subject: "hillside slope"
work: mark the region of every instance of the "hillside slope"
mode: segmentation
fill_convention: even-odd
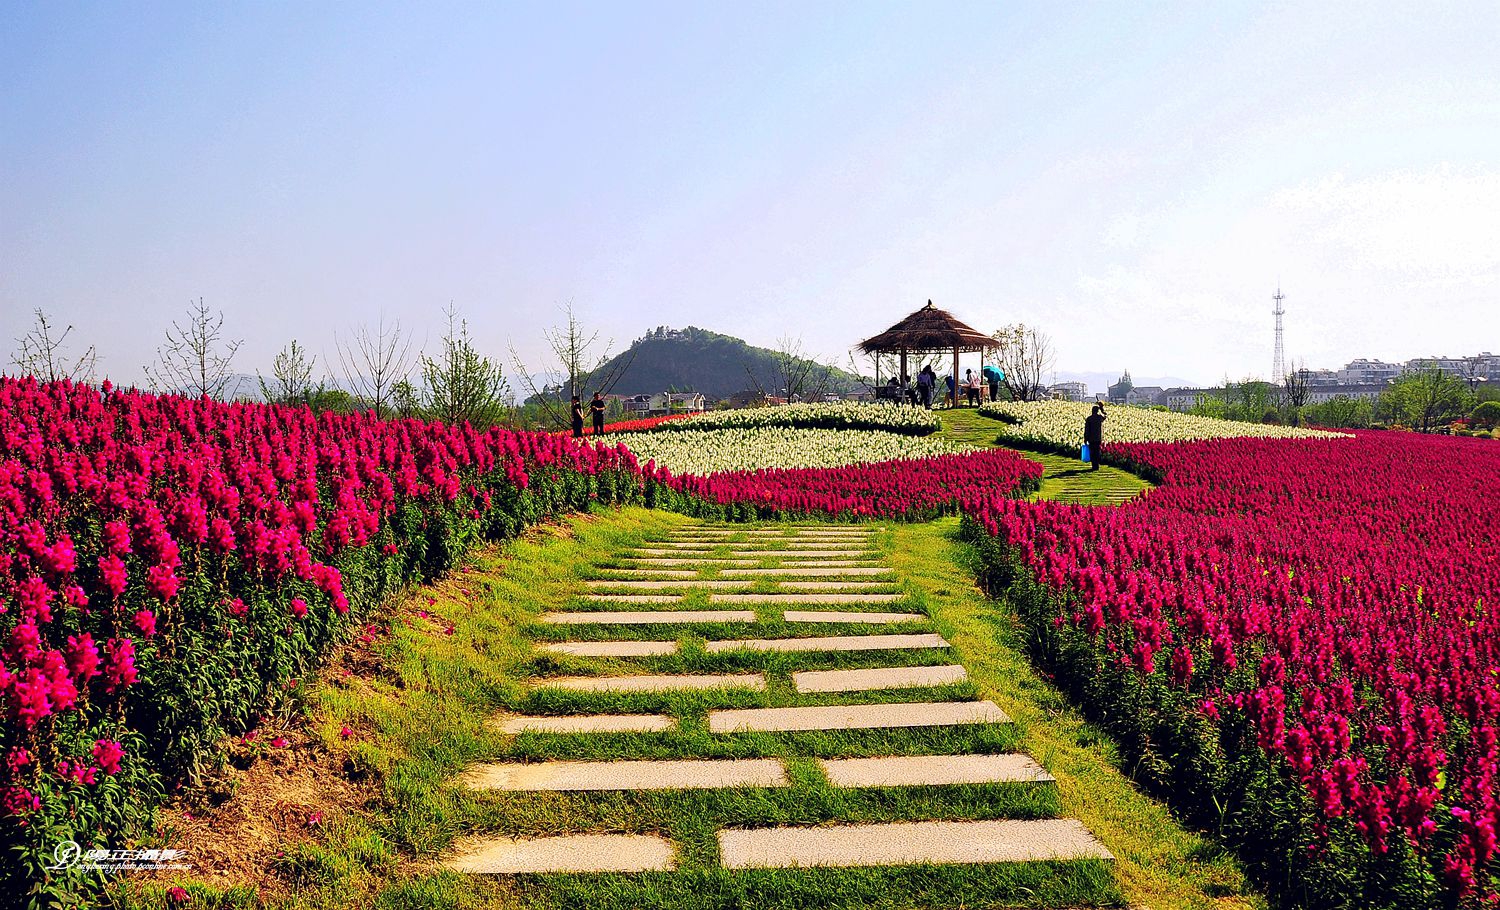
[[[769,393],[778,386],[776,354],[768,349],[750,345],[741,339],[694,327],[678,330],[660,327],[633,342],[629,351],[618,356],[601,372],[607,375],[615,365],[633,354],[633,359],[612,391],[623,395],[646,394],[669,390],[701,392],[710,398],[725,398],[739,391],[760,387]],[[840,393],[853,390],[858,384],[854,376],[834,367],[827,390]]]

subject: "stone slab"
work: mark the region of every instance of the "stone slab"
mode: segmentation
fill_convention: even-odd
[[[672,842],[658,836],[611,834],[591,834],[533,838],[474,838],[460,845],[458,854],[445,861],[445,867],[454,871],[479,874],[578,873],[668,871],[676,867]]]
[[[758,579],[751,576],[727,579],[695,579],[673,580],[649,579],[612,579],[590,580],[584,583],[591,588],[624,591],[656,591],[680,589],[699,589],[712,590],[743,589],[752,586]],[[889,582],[857,580],[843,581],[806,581],[775,579],[776,583],[783,588],[793,591],[830,591],[867,590],[871,588],[891,587]]]
[[[792,677],[793,685],[799,693],[865,691],[886,689],[940,686],[961,683],[967,680],[966,670],[960,665],[946,665],[843,670],[793,672]]]
[[[784,767],[777,759],[744,760],[553,761],[537,763],[485,763],[469,768],[458,779],[470,789],[518,791],[592,791],[617,790],[708,789],[738,787],[777,787],[790,785]]]
[[[784,577],[799,577],[816,578],[821,577],[894,575],[893,570],[883,567],[850,565],[845,568],[823,566],[759,568],[725,568],[720,573],[720,577],[747,578],[763,577],[780,579]]]
[[[778,652],[856,651],[948,648],[950,644],[937,633],[899,635],[857,635],[776,639],[718,640],[704,642],[707,653],[721,653],[739,650]]]
[[[640,675],[605,677],[572,677],[541,680],[537,684],[538,688],[583,692],[630,693],[639,692],[659,692],[729,688],[763,691],[767,688],[764,674],[752,673],[747,674],[669,675]]]
[[[802,623],[846,623],[887,624],[922,621],[927,619],[926,614],[902,612],[818,611],[796,611],[788,610],[783,613],[784,621]]]
[[[572,715],[538,716],[504,715],[493,720],[491,724],[498,732],[513,734],[528,732],[561,734],[578,733],[606,733],[661,732],[676,729],[675,718],[666,715],[646,714],[619,714],[615,715]]]
[[[651,558],[647,559],[630,560],[630,565],[622,568],[617,571],[647,570],[662,566],[674,568],[685,566],[699,568],[742,569],[760,571],[761,560],[748,559]],[[820,560],[804,562],[781,560],[779,568],[791,569],[814,568],[866,568],[879,567],[872,565],[872,560],[824,560]]]
[[[899,602],[908,598],[905,593],[832,593],[738,594],[711,594],[709,600],[714,603],[747,604],[870,604]]]
[[[657,610],[653,611],[586,611],[543,614],[540,621],[547,624],[579,625],[584,624],[628,624],[754,622],[756,618],[754,611],[716,610]]]
[[[675,641],[581,641],[548,643],[540,645],[538,649],[546,652],[584,657],[639,657],[675,654],[679,649],[679,643]]]
[[[709,711],[708,720],[710,732],[762,731],[766,732],[940,726],[982,723],[1007,723],[1011,719],[991,701],[975,702],[949,702],[822,706],[786,708],[738,709]]]
[[[602,570],[604,574],[591,581],[608,581],[618,579],[637,579],[643,577],[666,580],[681,579],[689,580],[699,578],[699,571],[688,569],[654,569],[647,567],[635,568],[631,568]]]
[[[877,554],[849,549],[790,549],[760,550],[740,548],[721,553],[716,550],[708,550],[643,548],[621,554],[619,558],[656,557],[683,558],[697,558],[705,560],[742,559],[752,559],[795,558],[799,559],[822,558],[856,558],[871,559],[878,558]]]
[[[734,869],[822,866],[846,867],[921,864],[966,864],[1114,858],[1078,821],[1069,819],[946,822],[938,821],[816,827],[790,827],[759,829],[734,829],[718,832],[722,865]]]
[[[716,542],[711,541],[691,542],[673,542],[670,548],[685,552],[693,552],[730,549],[740,552],[786,554],[813,551],[821,551],[838,548],[840,553],[857,549],[851,546],[844,546],[842,541],[809,541],[799,542],[786,540],[764,541]],[[868,552],[868,547],[857,547],[858,552]]]
[[[873,758],[820,760],[819,764],[831,783],[840,787],[874,787],[923,786],[1017,782],[1031,783],[1048,782],[1055,779],[1028,755],[1011,753],[992,755],[979,754],[883,757]]]

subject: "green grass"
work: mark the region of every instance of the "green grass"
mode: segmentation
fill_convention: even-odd
[[[392,635],[378,645],[385,668],[379,675],[345,678],[331,672],[307,694],[307,721],[331,751],[378,781],[373,802],[325,825],[314,841],[288,846],[276,869],[289,889],[268,905],[243,888],[188,882],[196,907],[373,908],[734,907],[829,908],[1149,906],[1153,909],[1250,906],[1234,863],[1175,825],[1164,809],[1137,793],[1116,768],[1114,752],[1029,667],[1018,650],[1014,617],[978,593],[953,521],[881,529],[873,544],[898,571],[910,606],[928,612],[933,621],[877,628],[783,623],[603,628],[543,626],[534,621],[541,612],[579,606],[580,582],[613,554],[685,523],[680,516],[630,509],[586,517],[476,556],[474,567],[415,595],[392,622]],[[718,866],[715,832],[725,827],[937,819],[1080,818],[1119,860],[855,869],[726,870]],[[455,786],[454,776],[475,762],[500,760],[675,758],[777,757],[786,760],[792,787],[625,793],[485,793]],[[441,870],[436,861],[462,837],[487,834],[534,836],[578,832],[657,832],[679,845],[678,871],[635,875],[463,876]],[[713,708],[960,699],[994,698],[1017,723],[890,730],[709,734],[704,715]],[[1058,778],[1058,783],[857,789],[831,788],[813,761],[816,757],[1014,752],[1026,750]],[[707,654],[704,639],[928,630],[934,627],[956,645],[953,651]],[[972,681],[936,689],[823,695],[796,694],[789,681],[794,670],[951,663],[967,665]],[[614,694],[535,691],[526,682],[538,677],[626,673],[764,672],[769,690]],[[654,734],[498,735],[486,724],[500,711],[550,713],[663,711],[678,718],[680,730]],[[679,654],[630,660],[537,654],[532,638],[673,638],[684,644]],[[115,891],[120,906],[165,907],[161,889],[171,882]],[[432,611],[435,622],[415,617],[418,607]],[[337,734],[345,724],[357,732],[349,741]]]
[[[950,440],[982,448],[997,447],[1013,448],[1028,459],[1041,463],[1045,469],[1038,499],[1096,505],[1123,503],[1150,488],[1150,484],[1136,475],[1115,467],[1101,466],[1096,472],[1077,459],[1004,445],[998,441],[1001,424],[997,421],[980,415],[976,409],[954,409],[941,412],[942,428],[938,434]]]

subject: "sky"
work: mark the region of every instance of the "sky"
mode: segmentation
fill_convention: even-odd
[[[1203,382],[1271,373],[1273,292],[1285,292],[1287,357],[1313,367],[1500,348],[1500,4],[986,3],[265,3],[10,4],[0,9],[0,346],[27,332],[37,307],[98,349],[102,375],[139,383],[169,324],[199,298],[224,315],[240,372],[261,372],[292,338],[336,367],[336,339],[385,317],[431,350],[453,305],[483,350],[540,364],[544,333],[568,303],[619,350],[651,327],[696,325],[769,346],[784,336],[833,361],[930,299],[984,332],[1021,321],[1052,336],[1058,371],[1123,371]]]

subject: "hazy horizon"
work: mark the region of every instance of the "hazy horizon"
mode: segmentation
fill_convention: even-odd
[[[293,337],[331,364],[334,335],[383,315],[435,343],[450,302],[464,312],[479,347],[502,359],[513,342],[532,365],[566,301],[620,349],[656,325],[700,326],[767,347],[790,333],[815,355],[843,363],[847,349],[930,300],[985,332],[1021,320],[1054,337],[1058,372],[1174,375],[1200,382],[1270,373],[1273,292],[1286,292],[1287,358],[1330,369],[1358,356],[1393,360],[1500,349],[1500,9],[1492,4],[1094,7],[860,4],[724,6],[650,5],[259,7],[15,8],[0,36],[0,337],[9,356],[38,306],[100,352],[100,374],[139,384],[167,325],[200,296],[244,342],[234,369],[254,375]]]

